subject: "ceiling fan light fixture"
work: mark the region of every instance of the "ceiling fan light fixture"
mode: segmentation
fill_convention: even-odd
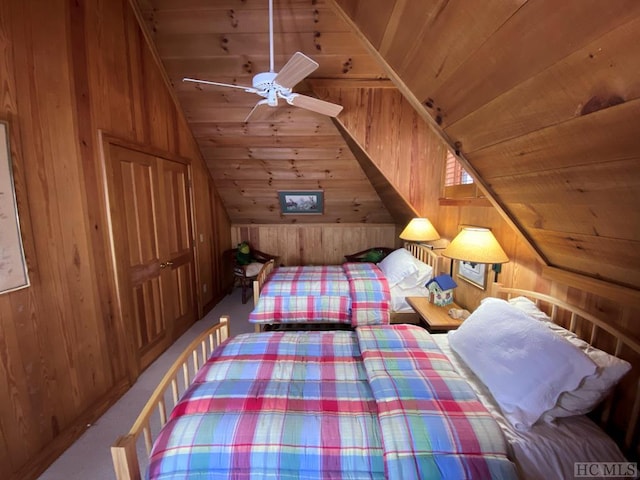
[[[293,87],[317,69],[319,64],[301,52],[295,52],[279,72],[274,72],[273,23],[273,0],[269,0],[269,40],[270,50],[269,54],[270,68],[269,72],[262,72],[255,75],[252,80],[252,87],[228,84],[189,78],[182,78],[186,82],[192,82],[241,89],[248,93],[254,93],[266,99],[258,102],[245,119],[246,123],[254,112],[258,112],[265,105],[272,107],[278,106],[278,98],[285,99],[288,104],[328,116],[336,116],[342,110],[342,106],[304,95],[297,94],[292,92]]]
[[[264,72],[256,74],[253,78],[252,84],[255,89],[260,90],[267,90],[273,86],[275,77],[278,75],[274,72]]]

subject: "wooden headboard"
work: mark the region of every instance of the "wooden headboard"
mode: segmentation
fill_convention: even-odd
[[[597,411],[593,419],[616,440],[625,454],[631,458],[638,458],[640,454],[640,444],[638,428],[640,409],[640,369],[638,365],[640,357],[640,342],[628,333],[604,322],[588,312],[549,295],[515,288],[507,288],[498,282],[491,285],[491,296],[508,299],[519,296],[524,296],[530,299],[556,323],[571,331],[593,346],[630,362],[632,366],[631,370]]]
[[[407,249],[415,257],[433,268],[433,278],[443,272],[442,263],[444,258],[436,253],[430,246],[409,242],[404,242],[404,248]]]

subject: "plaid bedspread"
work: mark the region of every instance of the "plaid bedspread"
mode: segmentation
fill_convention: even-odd
[[[348,263],[344,265],[277,267],[264,285],[258,303],[250,315],[249,321],[256,323],[351,323],[355,325],[389,323],[389,310],[390,296],[387,280],[376,265],[364,263]]]
[[[478,399],[467,382],[456,373],[450,362],[424,329],[411,325],[397,325],[392,328],[362,327],[357,329],[357,335],[369,383],[377,403],[386,471],[389,479],[424,479],[428,478],[467,479],[496,479],[517,478],[515,467],[506,457],[507,445],[497,423]]]
[[[388,324],[390,317],[390,292],[386,278],[380,269],[371,263],[344,263],[343,267],[349,283],[350,292],[352,303],[352,312],[351,322],[353,326]]]
[[[219,346],[172,413],[168,422],[158,436],[151,454],[148,478],[155,480],[199,479],[305,479],[516,478],[513,467],[505,457],[506,448],[498,427],[439,351],[410,328],[404,329],[394,326],[371,326],[348,331],[296,332],[267,332],[241,335]],[[398,345],[409,345],[406,355],[396,349]]]
[[[354,332],[333,331],[328,332],[267,332],[241,335],[219,348],[197,376],[196,381],[175,408],[169,421],[157,439],[150,460],[149,479],[318,479],[341,478],[364,479],[385,478],[375,401],[369,387]]]

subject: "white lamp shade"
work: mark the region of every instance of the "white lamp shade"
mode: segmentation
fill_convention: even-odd
[[[449,245],[442,253],[445,256],[456,260],[467,261],[472,263],[495,264],[507,263],[509,259],[491,231],[487,228],[475,227],[465,227],[453,240]]]
[[[437,240],[440,238],[439,234],[431,223],[427,218],[413,218],[401,233],[400,238],[404,240],[418,242],[425,242]]]

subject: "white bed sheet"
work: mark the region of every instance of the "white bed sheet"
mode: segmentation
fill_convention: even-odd
[[[466,378],[480,399],[497,421],[504,433],[510,449],[510,453],[518,468],[520,478],[530,480],[562,480],[574,477],[574,462],[626,462],[625,458],[614,441],[586,416],[577,416],[558,419],[556,424],[538,423],[528,431],[517,431],[505,418],[488,390],[466,365],[462,359],[449,347],[447,334],[434,334],[434,339],[462,376]]]

